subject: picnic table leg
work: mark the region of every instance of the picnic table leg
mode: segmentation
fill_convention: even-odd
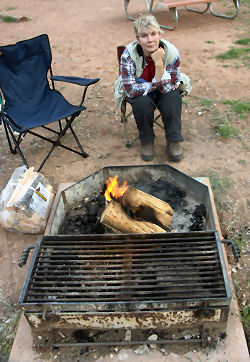
[[[212,3],[207,3],[206,6],[205,10],[203,10],[187,7],[189,6],[185,6],[185,7],[187,10],[203,14],[204,13],[209,9],[209,4],[210,4]]]
[[[169,30],[174,30],[178,24],[178,15],[177,8],[175,7],[171,8],[169,8],[170,13],[174,21],[174,25],[172,26],[168,26],[160,24],[159,24],[161,28]]]
[[[135,18],[131,17],[128,13],[128,10],[127,10],[130,0],[124,0],[124,3],[125,13],[128,19],[133,20],[134,22]]]
[[[211,3],[207,3],[209,4],[209,11],[210,11],[212,15],[219,17],[230,19],[234,19],[237,15],[239,11],[240,3],[239,5],[239,0],[233,0],[233,1],[235,8],[235,13],[231,16],[226,15],[222,14],[215,13],[212,9]]]
[[[145,0],[146,5],[148,13],[151,14],[154,2],[154,0],[150,0],[150,2],[149,4],[149,0]]]
[[[174,8],[170,8],[169,10],[174,20],[174,25],[172,26],[164,26],[166,25],[159,24],[161,28],[168,29],[166,30],[171,30],[175,29],[178,23],[178,13],[176,7]],[[124,5],[125,13],[128,19],[132,20],[132,21],[136,20],[135,18],[128,14],[128,8],[130,1],[131,0],[124,0]],[[150,14],[152,12],[153,4],[154,4],[154,0],[145,0],[147,11]]]
[[[175,29],[178,23],[178,14],[177,9],[176,7],[170,8],[168,8],[169,7],[161,2],[164,0],[159,0],[155,7],[153,9],[154,0],[149,0],[145,0],[147,9],[148,9],[148,13],[152,14],[152,9],[154,10],[158,8],[159,6],[167,8],[169,10],[171,15],[174,20],[174,25],[172,26],[168,26],[160,24],[159,24],[161,28],[168,29],[166,30],[171,30]],[[150,3],[148,2],[150,1]]]
[[[125,13],[128,19],[132,20],[132,21],[136,20],[135,18],[130,15],[129,16],[128,9],[128,5],[129,7],[130,0],[124,0],[124,3]],[[145,0],[145,2],[148,14],[149,13],[151,13],[154,1],[155,0]]]

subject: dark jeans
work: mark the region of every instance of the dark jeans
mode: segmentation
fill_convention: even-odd
[[[150,93],[146,96],[140,96],[133,98],[127,98],[127,101],[131,104],[133,113],[137,126],[139,133],[139,137],[142,144],[154,143],[154,133],[153,128],[154,116],[154,112],[156,108],[160,111],[165,130],[165,136],[167,141],[174,142],[179,142],[184,140],[181,133],[181,118],[182,102],[182,98],[178,90],[174,90],[169,93],[165,94],[160,93],[159,91],[155,91],[154,94]]]

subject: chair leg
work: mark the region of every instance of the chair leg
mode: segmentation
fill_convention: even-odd
[[[51,154],[55,147],[59,146],[67,150],[77,154],[85,158],[89,156],[83,149],[80,142],[73,129],[72,123],[77,115],[73,115],[70,119],[66,119],[66,124],[64,128],[62,126],[61,121],[59,121],[59,126],[60,132],[54,130],[46,127],[42,127],[57,134],[57,140],[52,140],[31,130],[28,131],[23,134],[19,134],[18,139],[16,139],[11,128],[8,123],[3,120],[6,135],[10,150],[11,153],[14,154],[18,152],[25,166],[29,169],[29,166],[20,148],[20,144],[24,136],[28,133],[51,143],[53,143],[49,151],[37,170],[39,172]],[[77,151],[60,143],[60,139],[64,136],[68,129],[70,129],[75,140],[81,152]],[[13,148],[12,141],[14,145]]]
[[[134,135],[134,139],[133,137],[130,141],[127,141],[126,146],[128,148],[130,148],[134,142],[136,142],[139,138],[139,137],[137,134],[135,137]]]
[[[42,162],[37,170],[38,173],[44,165],[47,160],[52,152],[56,146],[53,145],[48,153]]]
[[[27,133],[28,132],[23,132],[25,133],[19,133],[18,138],[16,141],[19,146],[22,141],[24,137]],[[15,154],[17,153],[17,147],[14,148],[12,153]]]
[[[60,132],[63,130],[62,125],[62,124],[61,120],[58,121]]]
[[[121,122],[123,123],[124,131],[124,142],[127,148],[130,148],[133,143],[139,138],[139,136],[135,136],[131,141],[128,140],[127,127],[127,121],[128,117],[132,114],[132,111],[130,111],[126,116],[126,101],[123,101],[122,105],[121,106]]]
[[[133,113],[131,112],[126,116],[122,111],[122,121],[124,128],[124,142],[127,148],[130,148],[134,142],[138,139],[139,139],[139,136],[137,135],[131,140],[130,141],[128,140],[127,129],[126,125],[127,123],[127,118]]]
[[[70,129],[75,139],[76,143],[77,143],[79,148],[80,148],[82,156],[85,158],[87,158],[89,156],[83,149],[78,138],[75,133],[71,125],[70,124]]]
[[[51,154],[55,147],[59,146],[63,148],[79,155],[85,158],[89,156],[83,149],[78,138],[77,137],[72,127],[72,123],[77,115],[73,115],[69,120],[65,119],[67,124],[66,125],[58,134],[57,140],[53,141],[45,138],[48,141],[52,143],[52,145],[48,153],[42,162],[37,171],[39,172]],[[68,129],[70,129],[77,144],[81,152],[75,150],[62,144],[61,145],[60,139],[64,136]],[[34,134],[31,130],[29,133]],[[61,123],[59,123],[60,125],[60,129],[61,127]],[[40,136],[38,134],[37,133],[36,135]],[[39,136],[43,138],[45,137]]]
[[[28,164],[19,146],[22,140],[22,135],[20,134],[17,141],[9,125],[4,121],[3,121],[7,138],[9,145],[11,154],[15,154],[17,150],[24,164],[27,168],[29,168]],[[10,135],[15,146],[15,148],[12,147],[11,141],[9,135]]]
[[[10,151],[12,154],[15,153],[11,143],[11,141],[9,136],[9,132],[8,131],[6,122],[3,120],[3,122],[4,126],[7,139]]]
[[[161,118],[161,114],[157,115],[158,116],[154,119],[154,123],[158,125],[160,128],[164,129],[164,126],[160,123],[158,121],[159,118]]]
[[[69,147],[62,144],[61,144],[60,140],[65,134],[65,132],[58,132],[54,130],[47,127],[42,126],[42,128],[51,131],[59,136],[56,138],[58,139],[54,140],[49,139],[42,135],[30,130],[27,132],[32,135],[33,135],[53,144],[52,148],[53,147],[54,148],[57,146],[59,146],[65,149],[82,156],[86,158],[89,156],[82,148],[78,139],[76,135],[73,130],[73,135],[78,145],[78,143],[79,143],[81,152],[75,150]],[[67,126],[67,130],[71,126]]]
[[[124,131],[124,142],[127,147],[129,147],[128,144],[129,144],[128,139],[126,123],[127,123],[126,110],[126,102],[123,102],[121,106],[121,123],[123,123]]]

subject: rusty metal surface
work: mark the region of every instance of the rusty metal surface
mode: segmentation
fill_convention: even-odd
[[[133,329],[149,329],[151,328],[164,329],[175,326],[176,327],[188,327],[197,325],[197,323],[202,324],[208,322],[224,322],[225,317],[221,309],[216,309],[214,310],[210,310],[206,315],[201,311],[183,311],[149,312],[103,313],[68,313],[41,315],[34,313],[28,313],[27,318],[29,322],[33,327],[38,328],[43,325],[49,326],[55,328],[65,328],[66,325],[69,328],[81,328],[86,329],[90,328],[95,329],[124,329],[128,328]]]

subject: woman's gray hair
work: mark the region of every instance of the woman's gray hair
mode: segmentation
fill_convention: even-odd
[[[144,14],[146,15],[142,15],[135,20],[134,24],[134,28],[135,34],[137,38],[145,31],[145,29],[150,27],[154,29],[158,32],[162,32],[161,28],[160,30],[160,26],[158,23],[156,19],[153,15],[149,14]]]

